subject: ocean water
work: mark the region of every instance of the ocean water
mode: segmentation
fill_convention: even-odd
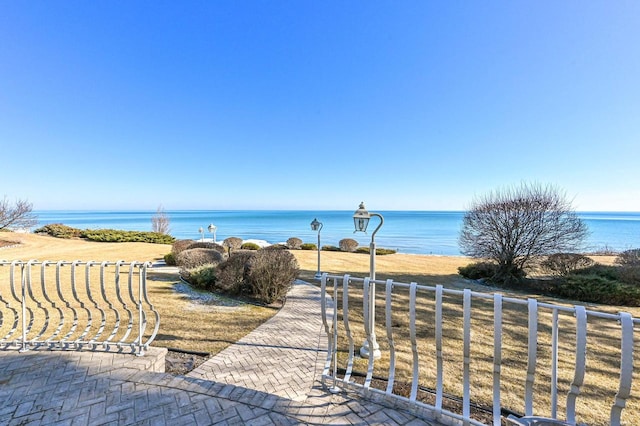
[[[170,222],[170,234],[178,239],[211,240],[214,236],[206,229],[211,222],[217,227],[216,240],[220,242],[228,237],[264,240],[272,244],[286,241],[289,237],[297,237],[308,243],[317,243],[317,232],[311,230],[310,224],[315,217],[324,224],[321,233],[321,245],[336,245],[342,238],[353,238],[365,247],[371,242],[371,234],[380,221],[376,216],[371,219],[367,234],[353,232],[353,211],[265,211],[261,210],[213,211],[175,210],[166,212]],[[402,253],[449,255],[461,255],[457,242],[464,212],[460,211],[378,211],[385,219],[375,238],[377,246],[397,250]],[[579,212],[580,216],[588,226],[590,233],[584,248],[587,252],[606,248],[618,251],[640,247],[640,212]],[[38,227],[53,223],[60,223],[82,229],[113,229],[151,231],[151,220],[156,211],[34,211],[38,218]],[[204,236],[198,232],[201,226],[204,230]]]

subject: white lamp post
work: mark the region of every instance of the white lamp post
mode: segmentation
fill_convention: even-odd
[[[317,250],[318,254],[318,261],[317,263],[318,267],[317,272],[315,275],[315,279],[320,279],[322,275],[321,273],[320,264],[320,253],[321,249],[320,240],[320,232],[323,226],[323,224],[316,219],[318,218],[314,218],[310,225],[311,225],[311,229],[318,232],[317,236],[318,238]]]
[[[366,339],[359,352],[363,358],[368,358],[372,352],[374,359],[378,359],[381,355],[375,333],[375,258],[376,254],[375,235],[382,225],[384,221],[383,216],[377,213],[369,212],[366,209],[362,201],[353,216],[355,228],[355,232],[366,232],[367,227],[371,217],[374,216],[380,218],[380,223],[372,233],[370,247],[370,276],[369,307],[369,328],[371,331],[372,348],[369,348],[369,343]]]
[[[208,227],[209,232],[212,233],[212,237],[213,243],[216,243],[216,235],[217,227],[211,223]]]
[[[201,234],[201,241],[204,241],[204,230],[201,226],[199,229],[199,233]]]

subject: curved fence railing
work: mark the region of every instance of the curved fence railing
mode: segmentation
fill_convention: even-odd
[[[322,380],[330,387],[358,390],[370,397],[417,411],[423,410],[425,416],[446,422],[480,425],[487,424],[500,425],[507,418],[526,420],[543,417],[554,424],[634,424],[640,416],[639,380],[634,380],[634,346],[640,339],[634,339],[640,320],[625,312],[615,313],[597,312],[578,305],[568,306],[475,291],[447,289],[440,285],[432,286],[324,274],[321,279],[322,313],[330,345]],[[372,349],[379,345],[381,357],[361,358],[357,350],[364,341]],[[377,308],[379,314],[370,328],[369,319]]]
[[[156,336],[160,323],[159,313],[150,302],[147,293],[147,268],[151,266],[149,262],[43,261],[17,261],[0,261],[0,349],[18,348],[22,351],[38,348],[82,350],[124,351],[142,355]]]

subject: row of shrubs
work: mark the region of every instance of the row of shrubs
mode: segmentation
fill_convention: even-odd
[[[130,231],[107,229],[96,229],[92,230],[86,229],[80,229],[61,224],[49,224],[35,230],[34,233],[44,234],[59,238],[71,239],[72,238],[83,238],[91,241],[104,242],[139,242],[163,244],[170,244],[174,242],[175,238],[168,235],[155,232]]]
[[[327,245],[323,245],[321,248],[322,251],[335,251],[346,252],[363,253],[370,254],[370,247],[359,247],[357,240],[346,238],[339,241],[339,246]],[[317,245],[313,243],[303,243],[301,239],[294,237],[287,239],[286,247],[293,250],[317,250]],[[376,248],[376,255],[387,255],[396,253],[396,251],[391,249]]]
[[[235,296],[249,297],[265,304],[270,304],[283,299],[299,272],[299,268],[295,257],[282,246],[272,246],[262,249],[255,244],[248,246],[238,238],[231,237],[220,244],[205,242],[195,242],[191,240],[178,240],[173,243],[171,252],[165,256],[165,263],[179,266],[183,278],[195,287]]]
[[[550,255],[541,261],[539,265],[541,271],[549,275],[544,279],[522,279],[517,285],[519,289],[535,292],[542,294],[585,302],[607,304],[623,306],[640,306],[640,249],[632,249],[619,254],[614,261],[615,265],[606,265],[598,264],[592,259],[584,255],[572,253],[562,253]],[[477,280],[481,279],[497,284],[491,281],[497,270],[497,265],[489,262],[478,262],[459,268],[459,273],[466,278]]]

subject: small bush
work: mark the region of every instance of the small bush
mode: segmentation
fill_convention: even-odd
[[[227,253],[227,250],[221,245],[216,243],[210,242],[193,242],[186,248],[188,249],[201,248],[212,249],[217,251],[224,255],[228,254]]]
[[[79,238],[82,234],[82,230],[75,228],[70,227],[60,223],[55,224],[49,224],[35,230],[34,233],[45,234],[55,237],[64,239]]]
[[[493,263],[487,262],[477,262],[465,266],[459,267],[458,270],[459,274],[465,278],[475,280],[481,279],[485,279],[493,277],[497,271],[497,265]]]
[[[176,264],[183,269],[190,270],[203,265],[211,264],[216,265],[223,260],[223,255],[215,249],[196,248],[194,249],[188,249],[181,252],[176,256]]]
[[[245,281],[246,271],[249,260],[258,253],[254,251],[235,251],[223,262],[218,265],[217,276],[217,280],[215,285],[215,289],[224,293],[233,295],[246,294],[250,293],[250,287]]]
[[[260,250],[260,246],[258,244],[251,242],[245,242],[247,243],[243,243],[240,248],[243,250]]]
[[[300,238],[294,237],[290,238],[286,241],[286,242],[289,249],[296,250],[300,249],[303,242]]]
[[[174,255],[172,254],[174,253],[169,253],[164,256],[164,258],[165,264],[169,266],[176,266],[176,260]]]
[[[216,280],[216,265],[207,264],[199,266],[193,269],[188,270],[186,276],[188,276],[188,282],[195,287],[206,290],[212,290],[215,288]]]
[[[627,250],[619,254],[614,261],[616,264],[624,266],[640,266],[640,249],[630,249],[632,250]]]
[[[288,251],[274,250],[261,250],[249,259],[246,278],[251,287],[253,296],[264,303],[269,304],[281,299],[285,296],[292,283],[298,277],[299,269],[295,256]]]
[[[194,243],[194,240],[188,239],[184,239],[180,240],[176,240],[172,245],[171,253],[175,256],[176,256],[181,252],[185,250],[191,245]]]
[[[301,250],[317,250],[317,245],[313,243],[304,243],[300,246]]]
[[[541,263],[541,267],[546,272],[558,276],[566,276],[579,269],[583,269],[592,266],[596,263],[590,258],[581,254],[569,253],[557,253],[549,256]]]
[[[325,245],[320,249],[323,251],[341,251],[339,247],[334,246],[330,245]]]
[[[237,237],[228,237],[223,241],[222,246],[232,250],[237,250],[241,248],[243,241],[243,240]]]
[[[263,249],[270,250],[287,250],[288,248],[289,247],[285,244],[273,244],[263,248]]]
[[[340,239],[339,244],[340,250],[346,252],[354,252],[358,247],[358,242],[354,239],[349,238],[345,238],[341,240]]]
[[[384,255],[395,254],[396,252],[395,250],[382,248],[376,248],[376,255]],[[356,253],[370,254],[370,247],[366,247],[362,246],[364,247],[359,247],[355,250],[355,254]]]

